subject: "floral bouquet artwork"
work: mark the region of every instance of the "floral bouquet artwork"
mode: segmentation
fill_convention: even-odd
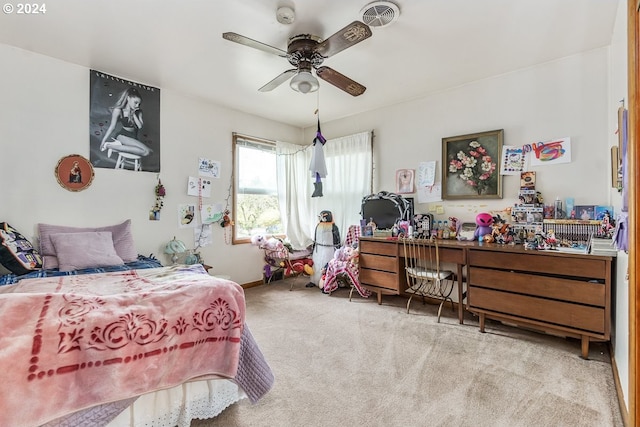
[[[480,198],[502,198],[502,187],[501,176],[497,167],[497,161],[500,157],[500,152],[502,145],[502,130],[494,131],[448,138],[443,138],[443,199]]]

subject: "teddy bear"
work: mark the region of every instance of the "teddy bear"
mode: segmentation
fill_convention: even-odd
[[[476,223],[476,229],[474,233],[474,239],[478,240],[482,238],[486,235],[492,235],[492,226],[494,222],[494,218],[491,214],[484,212],[477,214],[475,221]]]

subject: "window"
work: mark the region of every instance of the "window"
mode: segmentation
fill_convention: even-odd
[[[275,143],[266,140],[234,134],[233,139],[234,171],[233,212],[234,223],[233,244],[248,243],[252,234],[283,234],[283,230],[278,203],[276,164],[276,150]]]

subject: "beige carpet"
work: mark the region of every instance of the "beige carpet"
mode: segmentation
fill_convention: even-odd
[[[255,406],[246,399],[227,409],[215,419],[193,422],[192,426],[283,426],[385,426],[527,426],[597,426],[623,426],[615,390],[610,360],[605,344],[591,344],[590,361],[580,358],[580,341],[541,334],[488,321],[485,334],[479,332],[476,319],[469,314],[463,326],[458,323],[457,316],[450,307],[444,308],[441,323],[436,322],[437,306],[413,301],[411,315],[405,312],[406,298],[386,296],[380,306],[374,298],[364,299],[355,294],[350,303],[347,289],[340,289],[330,296],[323,294],[316,288],[305,288],[305,279],[299,278],[291,292],[287,280],[247,289],[247,323],[275,373],[275,387]]]

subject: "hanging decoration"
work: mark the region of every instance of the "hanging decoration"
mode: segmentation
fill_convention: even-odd
[[[163,206],[163,200],[166,194],[165,188],[162,184],[158,176],[158,181],[155,187],[154,191],[156,198],[155,203],[150,212],[149,219],[152,220],[160,220],[160,212]]]
[[[218,222],[220,226],[224,229],[224,236],[226,244],[230,244],[232,239],[231,238],[231,230],[233,225],[235,225],[234,221],[231,219],[229,205],[230,198],[232,197],[232,192],[233,174],[231,174],[229,187],[228,188],[228,193],[225,202],[225,207],[222,213],[222,218]]]
[[[323,193],[322,178],[326,178],[327,174],[326,164],[324,156],[323,147],[326,142],[326,140],[321,132],[319,116],[318,114],[317,132],[313,142],[313,150],[310,168],[311,173],[312,171],[312,176],[315,180],[314,185],[314,191],[311,197],[322,197]]]

